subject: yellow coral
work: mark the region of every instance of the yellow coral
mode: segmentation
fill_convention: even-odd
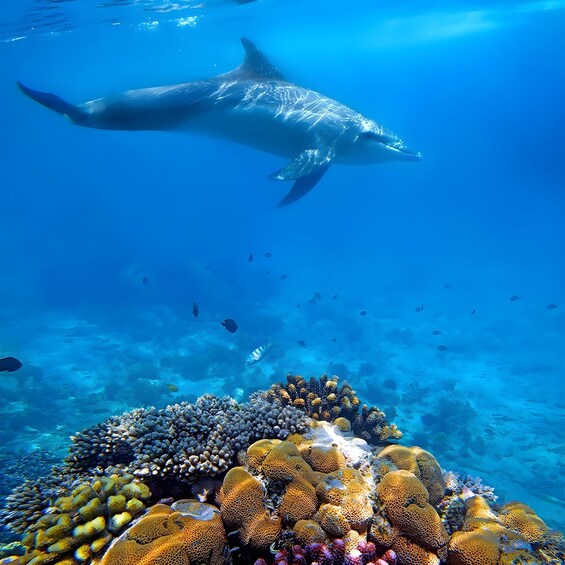
[[[163,505],[157,505],[141,518],[114,543],[100,561],[100,565],[156,565],[164,563],[172,565],[186,565],[202,563],[210,563],[224,565],[228,563],[225,551],[227,540],[224,527],[218,510],[212,506],[194,501],[201,508],[198,512],[193,505],[192,514],[181,514]]]
[[[416,446],[408,447],[397,445],[390,445],[383,449],[377,456],[377,460],[390,460],[397,468],[409,471],[419,478],[426,488],[429,495],[429,502],[434,505],[437,505],[443,497],[445,492],[445,484],[441,468],[433,455],[426,451]]]
[[[500,518],[505,526],[520,533],[528,543],[540,543],[549,530],[548,526],[545,523],[530,507],[525,504],[517,502],[510,502],[502,507],[500,513]]]
[[[297,478],[292,481],[286,489],[282,500],[278,508],[278,513],[285,524],[294,525],[297,521],[311,518],[317,510],[318,502],[315,489],[309,482],[302,478]]]
[[[297,540],[300,544],[305,545],[316,542],[319,543],[326,543],[328,539],[327,535],[318,522],[314,520],[299,520],[295,525],[293,529]]]
[[[499,538],[497,534],[492,531],[487,527],[482,527],[471,531],[461,532],[455,532],[451,537],[449,544],[449,554],[448,561],[449,565],[497,565],[499,558]]]
[[[420,545],[430,549],[437,549],[447,544],[448,535],[436,511],[428,502],[428,493],[425,487],[414,474],[404,470],[387,472],[377,487],[377,493],[379,500],[384,507],[386,514],[392,523],[400,532]]]
[[[346,467],[346,459],[340,450],[336,446],[315,445],[309,450],[304,453],[304,458],[311,466],[315,470],[324,473],[329,473]]]
[[[329,504],[323,504],[319,509],[315,518],[322,527],[326,533],[333,537],[343,538],[351,529],[351,527],[342,512],[341,507]]]
[[[282,441],[279,445],[275,445],[270,451],[264,460],[261,466],[261,470],[267,478],[274,480],[287,482],[295,478],[302,477],[308,480],[314,480],[314,474],[311,467],[305,462],[296,446],[292,443],[287,441]]]

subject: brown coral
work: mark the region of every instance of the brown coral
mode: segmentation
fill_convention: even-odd
[[[549,529],[545,523],[530,507],[525,504],[517,502],[510,502],[502,507],[499,514],[502,523],[508,528],[517,532],[522,535],[527,542],[532,543],[541,543]]]
[[[274,542],[281,529],[281,518],[272,519],[266,511],[264,490],[260,482],[241,467],[235,467],[227,473],[218,497],[221,504],[221,516],[228,528],[239,529],[243,543],[249,543],[255,547],[267,547]]]
[[[278,508],[278,513],[285,524],[294,525],[297,521],[311,518],[315,513],[318,506],[318,502],[314,486],[309,482],[303,478],[296,478],[287,487],[281,502]]]
[[[428,503],[428,493],[425,487],[415,475],[405,470],[387,472],[377,487],[377,493],[379,501],[382,505],[388,518],[403,536],[407,537],[419,545],[429,549],[436,550],[446,545],[448,541],[448,535],[435,509]]]
[[[188,501],[180,513],[164,505],[157,505],[151,508],[147,514],[141,518],[114,543],[101,560],[100,565],[157,565],[163,563],[174,565],[203,565],[211,563],[225,565],[229,562],[226,554],[227,540],[225,530],[217,508],[197,501]]]
[[[455,532],[451,537],[449,544],[449,556],[448,561],[449,565],[497,565],[499,558],[499,536],[487,527],[481,527],[470,531]]]
[[[441,469],[438,462],[432,454],[416,446],[408,447],[397,445],[391,445],[384,448],[377,456],[377,460],[388,460],[392,462],[397,469],[401,469],[409,471],[419,478],[426,488],[429,495],[429,502],[435,506],[440,502],[444,495],[445,491],[445,483]]]
[[[316,520],[327,534],[333,537],[342,538],[348,534],[351,529],[351,527],[345,516],[343,515],[341,507],[329,504],[323,504],[319,509],[316,516]]]
[[[315,445],[308,449],[304,453],[304,458],[311,466],[315,470],[324,473],[329,473],[346,467],[346,459],[342,452],[335,446]]]

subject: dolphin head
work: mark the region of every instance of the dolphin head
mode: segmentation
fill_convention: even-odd
[[[394,161],[418,161],[422,158],[420,153],[412,151],[400,138],[391,132],[374,122],[370,122],[362,124],[362,130],[358,135],[356,143],[358,146],[357,150],[363,153],[367,159],[373,162]]]

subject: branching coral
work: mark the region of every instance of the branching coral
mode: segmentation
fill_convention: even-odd
[[[340,384],[338,376],[329,377],[324,374],[320,379],[310,378],[308,382],[301,376],[287,375],[285,383],[276,383],[263,395],[267,400],[285,405],[292,405],[302,410],[314,420],[332,422],[339,418],[340,425],[344,424],[343,419],[349,420],[353,432],[370,443],[376,445],[381,445],[390,440],[402,438],[402,434],[395,425],[387,422],[384,412],[375,407],[362,406],[355,392],[347,382]]]

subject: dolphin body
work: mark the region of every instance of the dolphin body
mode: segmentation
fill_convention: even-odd
[[[369,164],[390,161],[420,161],[420,154],[410,151],[398,137],[380,125],[339,102],[287,81],[250,40],[242,38],[245,55],[244,62],[233,71],[208,79],[173,85],[134,90],[74,105],[53,94],[34,90],[18,82],[19,89],[37,102],[65,116],[78,125],[100,129],[133,131],[144,130],[196,132],[218,137],[291,159],[287,165],[269,176],[273,180],[294,181],[292,189],[277,206],[285,206],[301,198],[313,188],[333,163]]]

